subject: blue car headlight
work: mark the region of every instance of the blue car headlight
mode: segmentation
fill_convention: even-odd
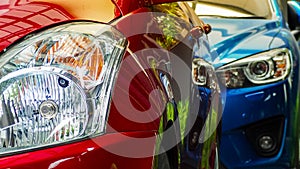
[[[99,135],[105,131],[106,122],[111,92],[120,63],[127,44],[126,38],[119,32],[111,26],[103,24],[91,22],[73,22],[53,27],[32,35],[23,40],[4,51],[0,57],[0,145],[0,155],[6,154],[39,147],[56,144],[81,138]]]
[[[285,48],[278,49],[274,49],[266,52],[261,53],[242,59],[226,65],[222,67],[217,70],[217,75],[222,83],[228,88],[237,88],[246,87],[271,83],[283,80],[288,76],[291,70],[291,55],[289,50]]]

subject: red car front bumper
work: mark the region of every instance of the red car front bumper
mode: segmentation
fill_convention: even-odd
[[[153,156],[147,156],[155,153],[155,132],[125,132],[123,133],[111,133],[77,142],[55,147],[45,148],[38,150],[0,158],[0,168],[21,169],[90,169],[94,168],[101,169],[152,169]],[[139,154],[141,158],[138,158]]]

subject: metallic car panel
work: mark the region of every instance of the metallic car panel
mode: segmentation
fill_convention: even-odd
[[[274,16],[270,18],[263,18],[259,19],[255,18],[239,17],[233,18],[223,17],[213,18],[213,16],[200,16],[205,22],[211,24],[213,29],[209,37],[215,51],[220,55],[220,58],[216,57],[214,63],[217,69],[225,65],[254,55],[255,54],[279,48],[285,48],[289,50],[291,55],[291,73],[285,79],[272,83],[236,88],[228,88],[226,92],[226,101],[223,116],[223,131],[221,145],[221,160],[225,168],[242,169],[290,168],[297,168],[299,161],[299,122],[299,44],[299,39],[295,38],[293,33],[288,26],[287,21],[286,1],[280,0],[270,0]],[[275,140],[276,149],[270,154],[262,153],[258,147],[259,139],[263,136],[270,134]],[[225,3],[230,4],[229,1],[218,1],[218,3]],[[297,32],[298,30],[292,30]]]
[[[22,169],[33,169],[40,168],[57,169],[72,168],[76,169],[83,168],[98,168],[101,164],[101,168],[116,169],[125,169],[129,167],[138,169],[142,167],[151,167],[152,163],[152,157],[136,159],[118,155],[106,150],[119,149],[129,150],[133,153],[142,154],[141,150],[149,153],[154,151],[153,146],[155,140],[153,139],[141,145],[142,142],[132,144],[132,138],[143,138],[152,137],[156,134],[153,132],[128,132],[126,133],[119,133],[109,134],[99,137],[91,138],[70,144],[68,144],[53,148],[50,147],[46,149],[29,152],[17,155],[0,158],[0,164],[1,168]]]
[[[69,13],[59,6],[46,3],[18,3],[19,1],[0,2],[1,11],[0,16],[0,49],[1,51],[9,45],[25,35],[42,27],[59,22],[69,20],[73,18]]]
[[[202,18],[204,22],[211,24],[214,30],[208,35],[209,39],[212,44],[212,48],[215,49],[219,56],[215,62],[217,67],[218,67],[248,56],[265,51],[266,49],[270,49],[270,46],[274,38],[279,31],[279,26],[277,21],[261,20],[245,20],[227,19],[217,18],[219,19],[209,18]]]
[[[33,2],[42,2],[46,3],[53,4],[60,6],[67,11],[75,18],[79,19],[83,19],[94,20],[103,22],[107,23],[115,18],[115,10],[117,10],[114,3],[112,1],[108,0],[96,0],[98,1],[92,0],[77,0],[75,4],[74,1],[66,0],[30,0]]]
[[[128,1],[117,1],[121,10],[103,10],[105,17],[101,17],[98,9],[103,7],[99,1],[78,1],[38,0],[9,0],[1,4],[0,27],[0,49],[4,54],[10,47],[44,29],[67,22],[84,19],[110,24],[124,34],[129,42],[122,62],[111,99],[106,131],[103,135],[48,147],[30,149],[20,152],[16,152],[0,157],[0,168],[49,168],[53,169],[60,168],[105,168],[109,169],[136,168],[155,168],[155,162],[158,140],[162,138],[160,134],[169,128],[172,122],[180,129],[171,137],[184,142],[183,145],[180,141],[174,149],[181,153],[174,154],[181,159],[180,165],[193,168],[213,168],[215,164],[215,157],[217,149],[218,134],[216,130],[222,105],[219,101],[219,89],[216,83],[198,88],[191,80],[191,63],[194,55],[208,60],[211,56],[208,43],[205,35],[194,38],[189,31],[194,27],[201,26],[199,21],[192,17],[186,12],[192,12],[185,4],[171,3],[161,5],[157,3],[174,1],[167,0],[139,1],[145,3],[142,5]],[[189,134],[189,128],[194,125],[197,127],[197,137],[193,137],[194,132],[187,138],[185,134]],[[170,34],[167,29],[168,22],[178,27]],[[134,18],[140,14],[145,14],[138,22]],[[209,131],[198,132],[205,125]],[[172,84],[172,93],[168,87],[166,81]],[[195,140],[192,146],[184,143]],[[178,84],[183,83],[184,89],[179,89]],[[178,69],[182,62],[187,67]],[[143,138],[136,142],[131,142],[136,138]],[[163,18],[161,14],[166,14],[169,18]],[[109,3],[108,8],[112,9],[113,5]],[[148,7],[156,3],[156,7]],[[215,76],[209,80],[217,80]],[[159,19],[166,23],[160,24]],[[127,16],[119,17],[121,13]],[[171,17],[180,17],[175,20]],[[201,119],[195,123],[196,118]],[[141,22],[145,24],[135,24]],[[158,50],[149,50],[154,48]]]

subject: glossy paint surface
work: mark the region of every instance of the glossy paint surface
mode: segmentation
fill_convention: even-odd
[[[150,4],[138,5],[133,5],[128,1],[117,1],[121,11],[112,7],[114,16],[103,20],[94,12],[103,7],[97,3],[93,6],[93,1],[88,1],[78,14],[75,9],[86,1],[78,1],[76,5],[73,1],[58,1],[54,0],[48,1],[41,0],[35,1],[19,1],[6,1],[0,5],[2,12],[0,16],[0,51],[5,52],[13,44],[25,39],[27,35],[34,35],[35,31],[73,20],[87,19],[98,22],[108,22],[126,36],[128,44],[115,86],[110,105],[108,121],[105,134],[94,138],[89,138],[66,144],[14,153],[9,156],[0,157],[0,168],[46,168],[50,169],[63,168],[105,168],[109,169],[130,168],[156,168],[155,161],[157,157],[154,153],[157,149],[158,140],[163,138],[159,135],[173,123],[177,128],[174,138],[179,137],[180,142],[175,146],[179,153],[173,154],[175,158],[180,158],[180,165],[192,168],[214,168],[217,142],[217,133],[212,129],[217,129],[217,121],[221,105],[218,91],[204,87],[199,88],[192,83],[190,69],[193,55],[197,52],[202,54],[196,57],[210,58],[207,39],[203,36],[194,39],[189,32],[194,26],[199,26],[196,17],[186,12],[189,8],[184,4],[158,5],[153,8],[144,7]],[[167,13],[169,7],[174,8],[173,12],[182,14],[176,17],[185,16],[174,21],[180,26],[175,31],[173,40],[166,40],[167,34],[165,30],[167,24],[157,22],[158,18],[152,12]],[[195,142],[192,150],[187,142],[193,138],[189,130],[194,125],[201,130],[204,125],[212,130],[203,137],[209,141],[203,143]],[[187,69],[177,69],[180,65],[176,60],[177,56],[184,63]],[[170,90],[165,82],[167,77],[168,81],[173,82]],[[176,86],[179,81],[183,83],[184,89],[180,89]],[[171,78],[172,74],[177,74],[180,80]],[[154,5],[163,1],[153,1]],[[121,18],[120,14],[128,14]],[[137,138],[142,141],[133,142]],[[196,118],[202,119],[195,123]],[[209,118],[209,123],[203,124]],[[153,48],[160,50],[147,50]],[[160,92],[153,93],[156,89]],[[173,121],[180,119],[177,123]],[[151,12],[147,16],[146,12]],[[197,95],[200,90],[201,94]]]
[[[243,19],[232,19],[210,18],[203,18],[204,21],[213,25],[213,31],[209,36],[210,40],[213,45],[213,49],[219,54],[217,59],[215,62],[217,67],[221,66],[228,63],[233,62],[239,59],[258,53],[268,50],[274,38],[279,31],[280,30],[278,21],[267,20]]]
[[[30,3],[19,1],[2,1],[0,4],[0,49],[1,51],[9,45],[27,34],[42,27],[59,22],[67,20],[72,19],[72,16],[59,6],[55,5],[49,7],[49,4],[41,3]]]
[[[91,138],[73,143],[64,145],[57,147],[38,150],[31,152],[27,152],[17,155],[0,158],[0,164],[1,168],[24,169],[49,168],[53,169],[75,168],[73,169],[86,168],[98,168],[119,169],[128,167],[137,169],[143,167],[150,168],[152,164],[152,157],[139,159],[123,157],[109,152],[106,150],[111,148],[120,149],[124,149],[131,148],[131,153],[141,153],[140,151],[154,152],[153,145],[156,140],[149,141],[142,144],[133,143],[130,141],[130,137],[135,138],[150,137],[154,135],[154,132],[128,132],[126,133],[120,133],[108,134],[101,137]],[[127,138],[123,136],[128,136]]]
[[[79,19],[84,19],[98,21],[107,23],[116,17],[115,14],[115,10],[117,11],[117,9],[115,9],[115,4],[111,1],[103,0],[96,1],[92,0],[77,0],[76,3],[72,3],[71,4],[69,0],[30,0],[30,2],[41,3],[49,3],[52,5],[58,5],[71,14],[74,18]]]
[[[299,119],[299,90],[299,48],[298,43],[291,32],[286,26],[285,21],[280,8],[276,1],[272,1],[274,6],[273,7],[277,16],[278,20],[252,19],[216,18],[201,18],[207,23],[211,24],[213,28],[212,33],[208,36],[213,45],[213,49],[218,52],[220,57],[215,59],[214,63],[217,69],[222,66],[258,53],[278,48],[286,48],[290,50],[292,55],[292,71],[287,79],[273,83],[245,88],[227,89],[225,107],[223,115],[223,131],[221,145],[221,160],[225,167],[234,169],[241,168],[263,168],[290,168],[299,160],[294,158],[299,153],[297,148],[298,140],[297,136]],[[284,126],[278,152],[276,154],[269,157],[260,156],[255,149],[256,142],[252,144],[247,134],[248,127],[268,120],[276,117],[284,117]],[[263,125],[259,131],[263,130]]]

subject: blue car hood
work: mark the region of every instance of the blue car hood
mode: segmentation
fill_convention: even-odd
[[[280,30],[280,25],[278,21],[271,20],[257,19],[241,19],[207,18],[201,18],[204,22],[210,24],[212,27],[212,32],[208,36],[211,46],[213,51],[216,51],[218,55],[215,55],[214,62],[216,68],[228,63],[233,62],[239,59],[261,52],[265,51],[270,49],[270,46],[274,38]]]

